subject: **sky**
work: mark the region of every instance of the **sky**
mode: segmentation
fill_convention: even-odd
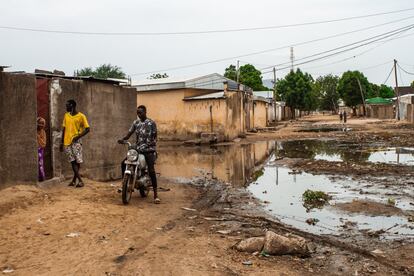
[[[290,48],[237,58],[239,56],[264,50],[277,48],[399,20],[401,21],[338,37],[294,47],[295,63],[301,62],[301,58],[394,30],[414,23],[414,9],[403,12],[338,22],[286,28],[220,33],[153,36],[97,35],[87,35],[20,31],[0,28],[0,64],[13,66],[7,71],[21,71],[32,72],[36,69],[61,70],[71,76],[75,70],[87,67],[95,67],[105,63],[120,66],[126,74],[137,80],[147,78],[151,72],[165,73],[175,77],[218,73],[223,74],[226,67],[240,60],[240,66],[249,63],[260,69],[268,67],[284,68],[280,64],[290,61]],[[80,32],[113,32],[117,33],[134,32],[180,32],[251,28],[330,20],[414,8],[413,0],[255,0],[211,0],[207,1],[193,0],[82,0],[63,1],[59,0],[3,0],[0,9],[0,26]],[[410,72],[414,72],[414,29],[410,29],[388,41],[381,41],[322,60],[296,66],[316,77],[330,73],[339,75],[348,70],[361,70],[371,82],[380,84],[385,82],[393,64],[393,59],[397,59],[401,67]],[[414,76],[399,70],[399,84],[408,85],[413,81]],[[168,69],[229,58],[223,61],[172,70]],[[276,72],[279,79],[289,72],[288,68]],[[264,73],[263,79],[273,78],[273,73]],[[394,79],[392,75],[386,83],[394,86]]]

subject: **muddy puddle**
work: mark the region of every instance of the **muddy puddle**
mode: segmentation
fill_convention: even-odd
[[[360,144],[339,142],[332,140],[297,140],[293,141],[286,141],[277,143],[277,151],[276,153],[278,157],[298,158],[341,162],[364,163],[362,162],[408,165],[414,165],[414,148],[410,147],[386,147],[379,145],[362,145]]]
[[[265,204],[264,208],[273,216],[287,224],[317,234],[350,235],[357,233],[376,235],[384,239],[414,238],[414,225],[412,221],[414,213],[414,187],[410,185],[382,185],[391,182],[384,178],[378,178],[373,181],[364,179],[356,180],[351,178],[327,175],[314,175],[297,171],[283,165],[283,160],[291,158],[351,162],[370,162],[397,163],[410,166],[414,154],[410,148],[386,148],[378,146],[365,147],[354,144],[339,143],[335,141],[309,140],[279,142],[270,141],[244,145],[238,144],[229,146],[207,147],[178,147],[161,149],[157,163],[157,169],[163,177],[172,178],[177,180],[194,178],[203,174],[238,187],[244,187]],[[320,208],[306,209],[303,204],[302,195],[307,190],[320,190],[331,196],[329,203]],[[392,182],[398,181],[398,176],[392,175]],[[383,209],[383,212],[368,212],[371,210]]]

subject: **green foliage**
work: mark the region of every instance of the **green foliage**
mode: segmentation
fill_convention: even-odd
[[[232,80],[236,80],[237,78],[237,71],[236,66],[231,64],[230,66],[225,69],[224,77],[225,77]]]
[[[318,102],[318,96],[313,87],[313,79],[311,75],[307,73],[303,73],[299,68],[295,72],[293,70],[282,79],[277,80],[276,85],[276,93],[280,95],[281,99],[285,101],[287,105],[293,109],[308,110],[313,110],[317,108]]]
[[[372,92],[369,98],[378,97],[387,98],[391,98],[395,97],[394,90],[390,87],[383,84],[381,85],[371,84]]]
[[[359,85],[357,80],[359,79],[363,93],[366,99],[372,97],[372,90],[371,85],[365,76],[361,72],[357,71],[346,71],[339,80],[337,88],[339,94],[344,101],[346,105],[354,109],[358,104],[362,104],[363,102]]]
[[[304,204],[305,208],[309,210],[313,208],[319,208],[326,204],[331,198],[332,197],[322,191],[313,191],[308,189],[303,193],[302,197]]]
[[[260,91],[269,90],[268,88],[263,86],[261,72],[254,67],[254,66],[250,64],[242,65],[239,69],[239,82],[250,87],[251,88],[255,91]],[[225,69],[224,77],[234,80],[237,80],[237,70],[235,66],[231,65]]]
[[[124,79],[126,76],[124,72],[122,72],[121,68],[117,66],[109,64],[104,64],[97,67],[94,69],[90,68],[92,67],[87,67],[77,71],[77,76],[90,76],[92,77],[105,79],[108,78],[113,78]]]
[[[337,88],[338,83],[339,79],[338,77],[330,74],[328,75],[319,77],[315,82],[314,88],[319,96],[320,101],[319,104],[319,108],[322,110],[327,110],[336,111],[338,107],[338,102],[340,97]]]
[[[264,174],[264,170],[263,169],[261,170],[255,171],[252,176],[252,180],[253,182],[255,181]]]
[[[155,73],[157,74],[153,74],[148,78],[151,79],[156,79],[167,78],[170,76],[166,73],[161,74],[159,73]]]
[[[387,204],[393,206],[395,206],[396,202],[397,201],[393,198],[388,198],[387,200]]]
[[[411,83],[411,87],[414,88],[414,81]]]

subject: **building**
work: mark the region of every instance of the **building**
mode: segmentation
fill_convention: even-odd
[[[373,118],[384,119],[391,119],[395,118],[394,107],[392,99],[389,99],[378,97],[374,98],[371,98],[366,100],[366,113],[367,117]]]
[[[215,73],[201,76],[175,79],[171,78],[134,81],[131,85],[137,89],[137,105],[146,105],[148,116],[157,122],[158,132],[161,139],[176,140],[186,140],[200,138],[205,134],[219,141],[231,140],[251,129],[251,116],[253,108],[253,101],[251,89]]]
[[[407,95],[400,96],[399,99],[399,110],[396,111],[396,117],[398,120],[398,112],[401,120],[406,120],[412,123],[414,123],[414,94],[405,94]]]
[[[71,77],[49,74],[33,74],[0,72],[0,126],[2,130],[0,134],[0,156],[0,186],[7,183],[36,183],[38,178],[37,139],[36,120],[39,115],[46,119],[46,130],[48,143],[45,153],[46,178],[62,179],[71,176],[72,171],[65,155],[59,152],[59,147],[61,140],[61,128],[63,116],[66,111],[65,104],[67,100],[73,99],[77,102],[79,111],[86,115],[91,126],[91,132],[83,139],[85,164],[82,168],[82,174],[86,177],[98,180],[107,180],[120,178],[120,163],[125,156],[126,149],[115,142],[126,134],[132,122],[136,117],[136,90],[122,86],[119,82],[85,77]]]
[[[401,97],[402,96],[410,94],[414,94],[414,88],[410,86],[399,86],[398,89],[398,93]],[[397,94],[397,91],[395,87],[394,90],[395,96],[399,96]]]
[[[266,121],[268,126],[276,121],[275,111],[275,104],[273,100],[273,91],[253,91],[253,93],[255,101],[261,101],[267,103],[267,117]]]

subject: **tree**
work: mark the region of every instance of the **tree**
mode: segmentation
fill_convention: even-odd
[[[93,70],[91,67],[87,67],[77,71],[77,76],[90,76],[92,77],[105,79],[108,78],[113,78],[124,79],[126,76],[124,72],[122,71],[120,67],[114,65],[108,64],[103,64]]]
[[[239,69],[239,82],[250,87],[251,88],[255,91],[260,91],[269,90],[269,89],[263,86],[261,72],[254,67],[254,66],[250,64],[242,65]],[[237,71],[235,65],[231,65],[225,69],[224,77],[237,81]]]
[[[225,77],[232,80],[236,80],[237,78],[236,74],[237,74],[236,66],[235,65],[231,65],[225,69],[224,77]]]
[[[376,97],[388,98],[392,98],[396,96],[395,95],[394,90],[390,87],[386,85],[382,84],[380,86],[375,84],[370,84],[372,85],[371,90],[372,90],[371,94],[369,98]]]
[[[324,76],[320,76],[315,82],[314,88],[319,96],[320,100],[319,104],[319,108],[323,110],[330,110],[336,113],[338,106],[338,102],[340,97],[337,88],[339,78],[331,74]]]
[[[307,73],[303,73],[300,69],[297,69],[296,72],[292,70],[289,74],[286,75],[284,79],[278,79],[276,83],[276,91],[286,103],[287,106],[289,106],[292,112],[292,116],[294,116],[294,109],[305,110],[312,110],[316,108],[317,104],[317,98],[313,88],[313,79],[311,75]]]
[[[157,74],[153,74],[148,78],[151,79],[156,79],[167,78],[170,76],[166,73],[161,74],[159,73],[155,73]]]
[[[346,71],[339,80],[337,89],[342,99],[344,100],[345,104],[353,109],[353,113],[356,114],[356,106],[363,103],[361,92],[358,82],[360,82],[364,97],[367,98],[372,94],[372,90],[371,85],[365,76],[361,72],[357,71]]]

